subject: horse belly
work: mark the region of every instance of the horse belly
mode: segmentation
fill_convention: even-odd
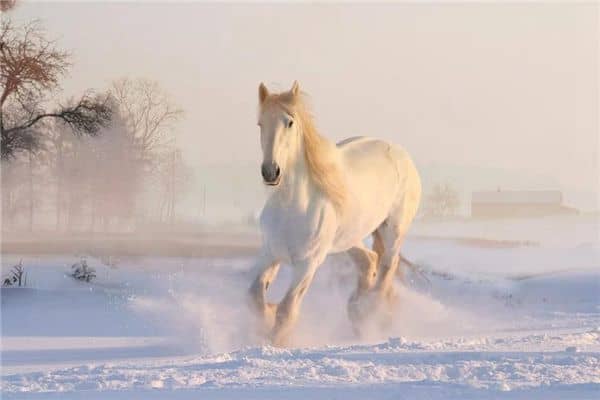
[[[334,252],[341,252],[355,246],[379,227],[384,220],[388,217],[390,210],[396,199],[397,191],[397,173],[394,166],[385,160],[380,159],[370,167],[359,170],[358,168],[348,170],[353,174],[348,177],[351,182],[348,186],[351,195],[348,202],[348,208],[340,222],[334,246]]]

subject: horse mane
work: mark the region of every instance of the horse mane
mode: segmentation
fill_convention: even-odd
[[[336,146],[319,133],[315,125],[313,117],[306,103],[306,95],[302,92],[294,96],[289,91],[279,94],[270,94],[262,106],[272,102],[280,106],[287,112],[295,116],[302,134],[304,157],[310,177],[319,190],[333,203],[335,209],[340,213],[345,205],[347,192],[344,177],[337,161],[335,152]]]

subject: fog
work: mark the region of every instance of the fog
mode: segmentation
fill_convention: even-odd
[[[180,1],[4,1],[0,1],[0,128],[1,143],[0,320],[2,394],[15,397],[25,393],[47,398],[398,398],[497,398],[510,393],[511,398],[596,398],[599,386],[600,318],[599,3],[458,2],[379,4],[229,4]],[[309,97],[319,132],[332,141],[363,134],[405,147],[420,172],[423,192],[419,209],[411,223],[416,179],[405,179],[394,196],[371,184],[367,195],[320,185],[316,172],[331,173],[329,152],[306,154],[307,176],[285,176],[292,168],[282,162],[283,185],[268,189],[260,177],[261,151],[257,114],[259,82],[264,82],[272,92],[289,89],[296,79]],[[363,166],[385,147],[357,140],[346,154]],[[384,161],[369,168],[369,175],[351,172],[362,184],[371,175],[379,182],[391,182],[396,172]],[[297,185],[268,208],[264,241],[257,218],[270,190],[285,189]],[[348,194],[347,207],[326,208],[312,189],[331,196]],[[400,151],[386,154],[401,168],[412,168]],[[376,234],[363,238],[364,250],[355,234],[377,226]],[[302,112],[289,127],[309,125]],[[318,136],[303,135],[313,143],[322,144]]]
[[[334,140],[356,135],[376,136],[404,146],[412,155],[423,176],[425,192],[438,183],[451,185],[460,195],[459,214],[468,215],[471,191],[505,189],[542,189],[562,191],[566,205],[586,211],[599,209],[598,69],[598,7],[594,4],[458,4],[311,5],[164,3],[55,3],[23,2],[10,14],[17,21],[41,18],[48,33],[73,54],[73,65],[59,96],[66,97],[92,86],[102,90],[118,77],[142,77],[158,81],[186,114],[174,127],[183,158],[194,174],[177,212],[181,219],[199,221],[245,221],[259,210],[265,195],[259,176],[260,151],[256,124],[257,86],[262,80],[271,88],[287,89],[295,78],[310,96],[321,133]]]

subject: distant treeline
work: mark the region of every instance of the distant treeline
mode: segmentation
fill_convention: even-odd
[[[48,40],[39,22],[35,21],[21,26],[14,25],[8,16],[3,16],[0,32],[0,113],[2,193],[2,230],[30,230],[53,227],[58,230],[132,230],[139,221],[174,222],[177,205],[190,178],[190,169],[185,166],[175,141],[174,125],[182,116],[182,110],[175,106],[156,81],[146,79],[117,79],[102,93],[87,91],[79,98],[69,99],[60,104],[55,103],[61,81],[68,73],[71,55],[57,47],[55,41]]]

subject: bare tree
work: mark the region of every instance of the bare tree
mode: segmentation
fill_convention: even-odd
[[[34,129],[40,121],[50,118],[60,119],[70,126],[76,134],[95,135],[101,127],[108,125],[112,112],[107,96],[95,96],[87,92],[77,101],[68,106],[60,105],[54,110],[45,110],[42,105],[47,95],[57,88],[60,80],[66,73],[70,65],[70,54],[57,48],[54,41],[47,40],[44,32],[37,21],[15,27],[9,18],[2,20],[0,28],[0,112],[1,158],[6,159],[23,150],[32,150],[39,142],[39,132]]]
[[[176,209],[177,205],[181,200],[189,186],[189,183],[192,177],[192,171],[190,167],[186,165],[183,159],[181,150],[174,149],[162,157],[159,167],[159,181],[162,190],[161,193],[159,216],[160,222],[164,221],[173,224],[175,220]]]
[[[113,82],[110,92],[117,104],[119,110],[126,122],[129,130],[133,136],[137,153],[141,161],[145,163],[151,163],[156,154],[170,147],[173,143],[173,124],[181,118],[183,111],[172,103],[169,97],[156,81],[141,78],[135,79],[123,78]]]
[[[65,132],[59,124],[54,123],[49,130],[47,136],[47,145],[46,147],[51,155],[51,165],[50,176],[54,179],[55,193],[55,228],[58,232],[60,226],[63,208],[63,201],[65,166],[65,152],[70,144]]]
[[[104,231],[108,230],[111,221],[122,224],[132,225],[136,207],[136,195],[140,188],[141,166],[133,151],[131,137],[123,120],[117,112],[111,127],[103,132],[100,137],[88,139],[84,150],[88,153],[86,157],[88,164],[86,169],[89,177],[89,197],[92,203],[91,228],[94,229],[96,219],[102,221]]]
[[[16,0],[0,0],[0,12],[6,12],[12,9],[16,6]]]
[[[28,190],[27,186],[28,164],[26,158],[22,156],[10,162],[2,161],[0,169],[2,179],[1,183],[2,195],[0,196],[2,200],[2,231],[10,228],[14,229],[17,225],[20,216],[26,212],[28,203]]]
[[[457,214],[460,205],[459,194],[451,185],[438,183],[434,186],[432,192],[425,198],[425,215],[432,217],[440,217],[453,216]]]

